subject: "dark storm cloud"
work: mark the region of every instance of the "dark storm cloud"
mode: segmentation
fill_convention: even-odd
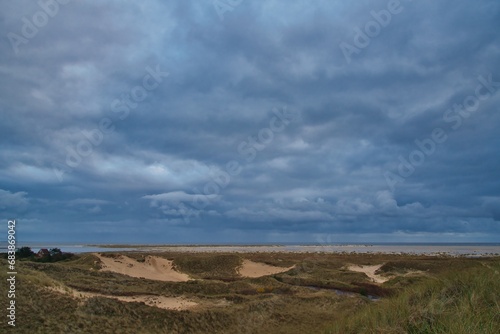
[[[0,47],[0,207],[5,216],[18,218],[24,239],[117,242],[154,242],[319,241],[325,233],[341,240],[438,240],[442,234],[455,241],[496,241],[500,233],[499,128],[499,39],[500,5],[495,1],[465,2],[400,1],[400,11],[347,62],[339,43],[356,44],[356,26],[362,30],[379,13],[398,1],[365,1],[354,4],[296,1],[243,2],[220,17],[211,2],[165,1],[138,3],[132,1],[62,2],[45,0],[2,3],[0,26],[4,37]],[[436,127],[443,130],[447,139],[434,147],[408,176],[400,174],[401,158],[409,161],[421,149],[415,141],[428,141]],[[482,97],[473,112],[453,110],[454,105],[465,103],[480,84]],[[47,5],[53,6],[45,24],[34,25]],[[25,25],[33,25],[37,32],[25,37]],[[286,109],[294,119],[275,116]],[[397,179],[392,185],[386,181],[387,172]],[[12,33],[26,41],[16,45]]]

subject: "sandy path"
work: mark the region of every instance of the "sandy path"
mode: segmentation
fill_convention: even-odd
[[[383,283],[389,280],[389,278],[381,276],[374,273],[384,264],[379,264],[381,265],[361,265],[363,266],[355,265],[351,265],[347,267],[347,269],[352,271],[364,273],[376,283]]]
[[[56,292],[66,294],[78,299],[87,299],[95,297],[101,297],[119,300],[126,302],[142,302],[149,306],[154,307],[171,310],[186,310],[198,305],[199,304],[181,297],[171,297],[147,295],[125,296],[108,295],[88,292],[79,291],[68,287],[49,287],[48,290]]]
[[[97,253],[93,255],[98,257],[102,264],[101,271],[110,271],[134,277],[155,280],[165,281],[182,282],[190,280],[189,275],[173,270],[172,261],[159,257],[153,256],[146,256],[145,261],[143,262],[139,262],[134,259],[122,255],[116,258],[105,257]]]
[[[294,268],[295,266],[290,267],[286,268],[273,266],[262,263],[259,263],[244,259],[241,267],[239,270],[239,275],[246,277],[252,277],[252,278],[275,274],[288,271]]]

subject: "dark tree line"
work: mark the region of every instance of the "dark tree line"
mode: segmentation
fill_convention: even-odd
[[[40,252],[37,254],[32,251],[30,247],[20,247],[16,252],[16,259],[26,259],[39,262],[55,262],[67,259],[75,255],[71,253],[66,253],[62,252],[59,248],[52,248],[47,251],[49,252]],[[4,253],[2,257],[7,258],[8,253]]]

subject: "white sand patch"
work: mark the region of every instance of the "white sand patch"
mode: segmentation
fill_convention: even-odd
[[[152,256],[146,256],[145,261],[143,262],[139,262],[132,258],[121,255],[115,258],[105,257],[99,254],[93,254],[99,258],[102,264],[101,271],[109,271],[127,275],[132,277],[143,278],[154,280],[178,282],[182,282],[190,280],[190,277],[186,274],[173,270],[172,261],[160,257]]]
[[[66,294],[78,299],[87,299],[95,297],[101,297],[119,300],[126,302],[142,302],[149,306],[165,309],[174,310],[184,310],[189,309],[198,305],[199,304],[181,297],[170,297],[151,295],[122,296],[100,294],[80,291],[67,287],[48,287],[49,290],[54,292]]]
[[[239,270],[239,273],[241,276],[254,278],[269,275],[285,272],[294,268],[295,265],[287,268],[268,265],[263,263],[259,263],[244,259],[242,265]]]
[[[384,264],[379,264],[381,265],[350,265],[346,268],[351,271],[360,272],[365,274],[370,278],[376,283],[383,283],[391,279],[377,274],[375,272]]]
[[[107,298],[113,298],[117,299],[121,301],[130,302],[143,302],[149,306],[156,307],[164,309],[177,310],[186,310],[198,305],[198,303],[191,301],[181,297],[171,297],[159,296],[143,295],[138,296],[104,296]]]

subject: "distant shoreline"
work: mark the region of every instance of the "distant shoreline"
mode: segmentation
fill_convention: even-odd
[[[405,244],[401,243],[383,244],[343,244],[321,245],[299,245],[295,244],[285,245],[281,244],[257,245],[146,245],[120,244],[66,244],[32,243],[25,245],[32,248],[35,252],[42,248],[60,248],[63,252],[81,253],[104,252],[164,252],[209,253],[337,253],[370,254],[418,255],[437,256],[441,255],[448,256],[464,256],[469,257],[500,256],[500,244],[485,243],[435,244]]]
[[[328,244],[314,243],[260,243],[212,244],[192,244],[188,243],[184,244],[85,244],[85,246],[111,248],[127,248],[132,247],[136,248],[153,247],[292,247],[354,247],[395,246],[436,246],[440,247],[453,246],[485,246],[500,247],[500,243],[479,243],[475,242],[463,243],[420,243],[416,242],[408,243],[399,243],[395,242],[391,243],[377,243],[372,242],[370,243],[332,243]]]

